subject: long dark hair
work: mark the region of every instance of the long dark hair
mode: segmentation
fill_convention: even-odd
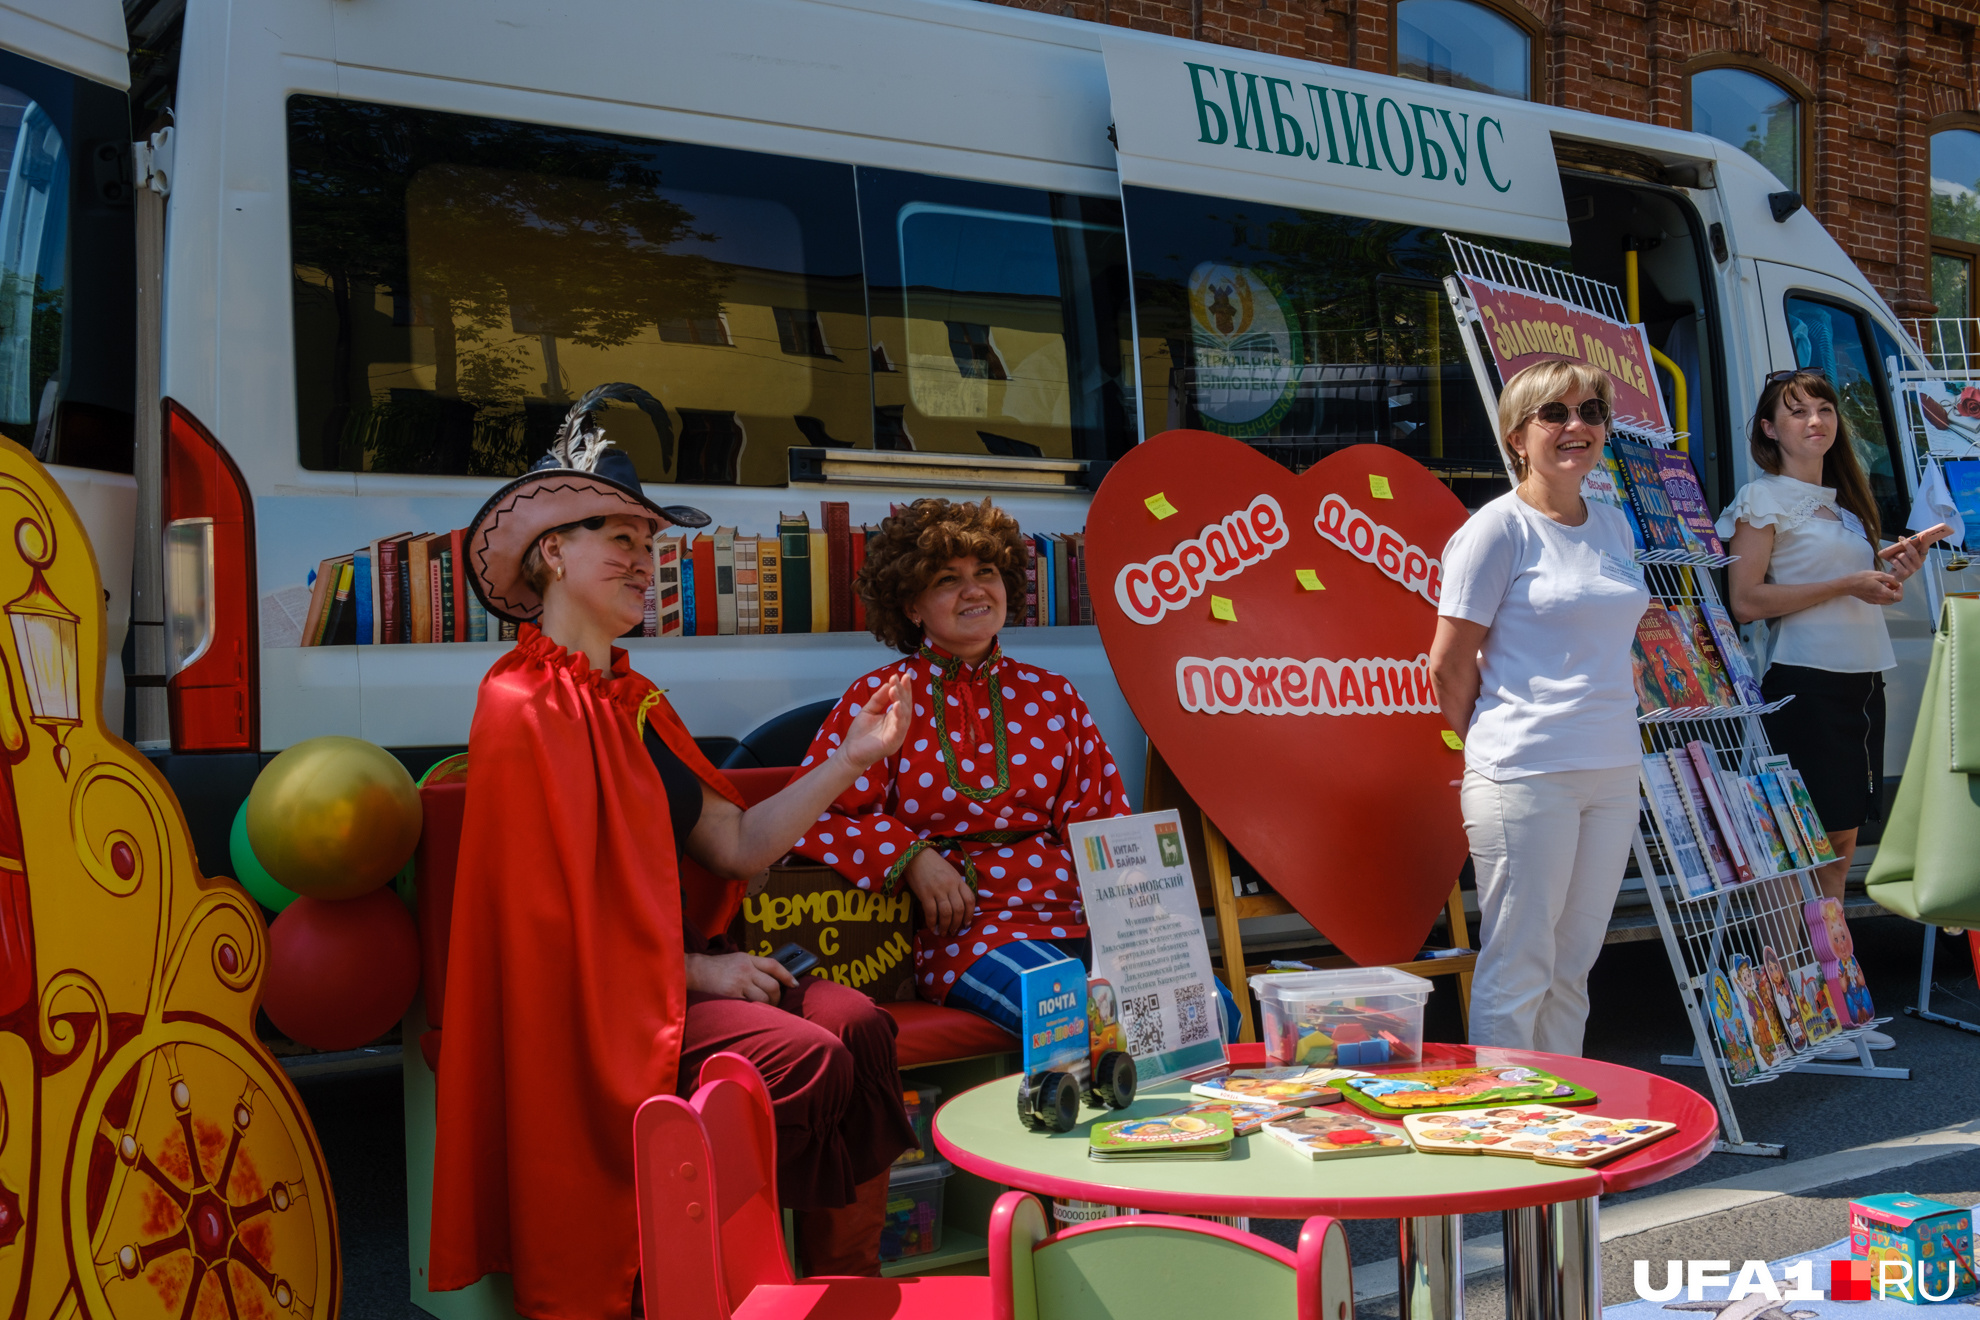
[[[1878,510],[1866,476],[1857,458],[1839,394],[1825,374],[1813,369],[1803,369],[1791,375],[1771,379],[1760,396],[1750,428],[1749,445],[1754,462],[1764,471],[1777,475],[1782,471],[1782,454],[1778,441],[1767,434],[1763,423],[1773,423],[1789,391],[1828,402],[1835,408],[1837,422],[1835,438],[1823,458],[1822,483],[1836,490],[1838,505],[1852,513],[1861,521],[1872,549],[1879,545],[1881,530]]]

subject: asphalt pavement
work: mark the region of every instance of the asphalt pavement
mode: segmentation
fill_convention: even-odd
[[[1980,1200],[1980,1155],[1973,1143],[1949,1145],[1950,1154],[1863,1177],[1843,1177],[1835,1154],[1923,1131],[1980,1121],[1980,1037],[1906,1016],[1900,1010],[1916,1000],[1922,928],[1897,917],[1852,922],[1868,984],[1898,1048],[1875,1054],[1875,1062],[1911,1068],[1911,1080],[1795,1075],[1736,1090],[1734,1104],[1749,1139],[1784,1144],[1782,1160],[1717,1153],[1678,1177],[1603,1201],[1605,1231],[1636,1217],[1658,1226],[1604,1242],[1605,1293],[1609,1304],[1630,1300],[1633,1261],[1649,1259],[1658,1278],[1665,1259],[1774,1259],[1830,1243],[1847,1232],[1846,1202],[1855,1195],[1908,1190],[1966,1206]],[[337,1201],[345,1271],[344,1316],[357,1320],[423,1320],[427,1313],[409,1303],[400,1075],[391,1070],[305,1077],[297,1082],[324,1148]],[[1705,1090],[1702,1071],[1662,1064],[1660,1055],[1691,1052],[1691,1035],[1661,942],[1610,945],[1591,976],[1591,1024],[1585,1047],[1588,1056],[1656,1072]],[[1397,1242],[1395,1221],[1360,1221],[1347,1226],[1363,1320],[1388,1320],[1396,1314],[1393,1273]],[[1688,1207],[1692,1201],[1621,1207],[1689,1188],[1711,1205],[1709,1185],[1784,1176],[1790,1181],[1824,1177],[1834,1167],[1842,1180],[1663,1224],[1658,1206]],[[1936,1009],[1980,1023],[1980,996],[1963,939],[1940,938]],[[1500,1275],[1488,1268],[1467,1279],[1466,1320],[1498,1320],[1505,1313]],[[1466,1216],[1467,1252],[1474,1261],[1491,1264],[1502,1217],[1493,1214]],[[1453,992],[1441,988],[1430,1005],[1425,1032],[1432,1039],[1459,1039]],[[1298,1230],[1291,1221],[1255,1221],[1253,1230],[1290,1245]]]

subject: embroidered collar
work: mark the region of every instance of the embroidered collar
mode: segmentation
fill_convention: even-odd
[[[917,654],[917,658],[927,662],[936,675],[945,680],[976,681],[989,674],[994,673],[1003,660],[1000,642],[993,642],[991,649],[980,664],[972,666],[933,643],[925,641]]]

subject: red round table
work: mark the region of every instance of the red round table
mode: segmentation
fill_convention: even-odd
[[[1085,1111],[1082,1125],[1065,1134],[1030,1133],[1017,1122],[1015,1074],[966,1091],[942,1106],[933,1120],[936,1147],[957,1166],[996,1183],[1046,1196],[1161,1212],[1298,1219],[1321,1214],[1347,1219],[1395,1218],[1401,1220],[1402,1320],[1458,1320],[1462,1315],[1462,1213],[1504,1211],[1508,1315],[1523,1320],[1600,1320],[1599,1196],[1653,1184],[1700,1162],[1712,1149],[1719,1117],[1708,1100],[1679,1083],[1617,1064],[1536,1052],[1426,1043],[1422,1063],[1377,1072],[1474,1065],[1522,1065],[1558,1074],[1597,1092],[1589,1113],[1674,1122],[1680,1130],[1664,1140],[1598,1167],[1578,1170],[1507,1157],[1406,1154],[1317,1162],[1264,1136],[1240,1139],[1229,1161],[1097,1163],[1086,1158],[1088,1128],[1093,1122],[1163,1113],[1187,1101],[1188,1081],[1179,1079],[1149,1089],[1124,1112]],[[1263,1065],[1262,1046],[1237,1046],[1229,1052],[1235,1066]]]

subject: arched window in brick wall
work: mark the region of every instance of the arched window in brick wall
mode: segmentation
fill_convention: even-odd
[[[1535,62],[1538,45],[1529,29],[1500,9],[1470,0],[1399,0],[1395,7],[1393,72],[1402,77],[1522,99],[1532,99],[1536,80]]]
[[[1930,162],[1930,209],[1932,224],[1932,293],[1940,317],[1980,317],[1980,209],[1980,130],[1956,126],[1932,134]]]
[[[1805,109],[1796,94],[1778,82],[1744,67],[1720,66],[1693,72],[1689,82],[1690,128],[1733,145],[1758,160],[1789,189],[1802,189]]]

